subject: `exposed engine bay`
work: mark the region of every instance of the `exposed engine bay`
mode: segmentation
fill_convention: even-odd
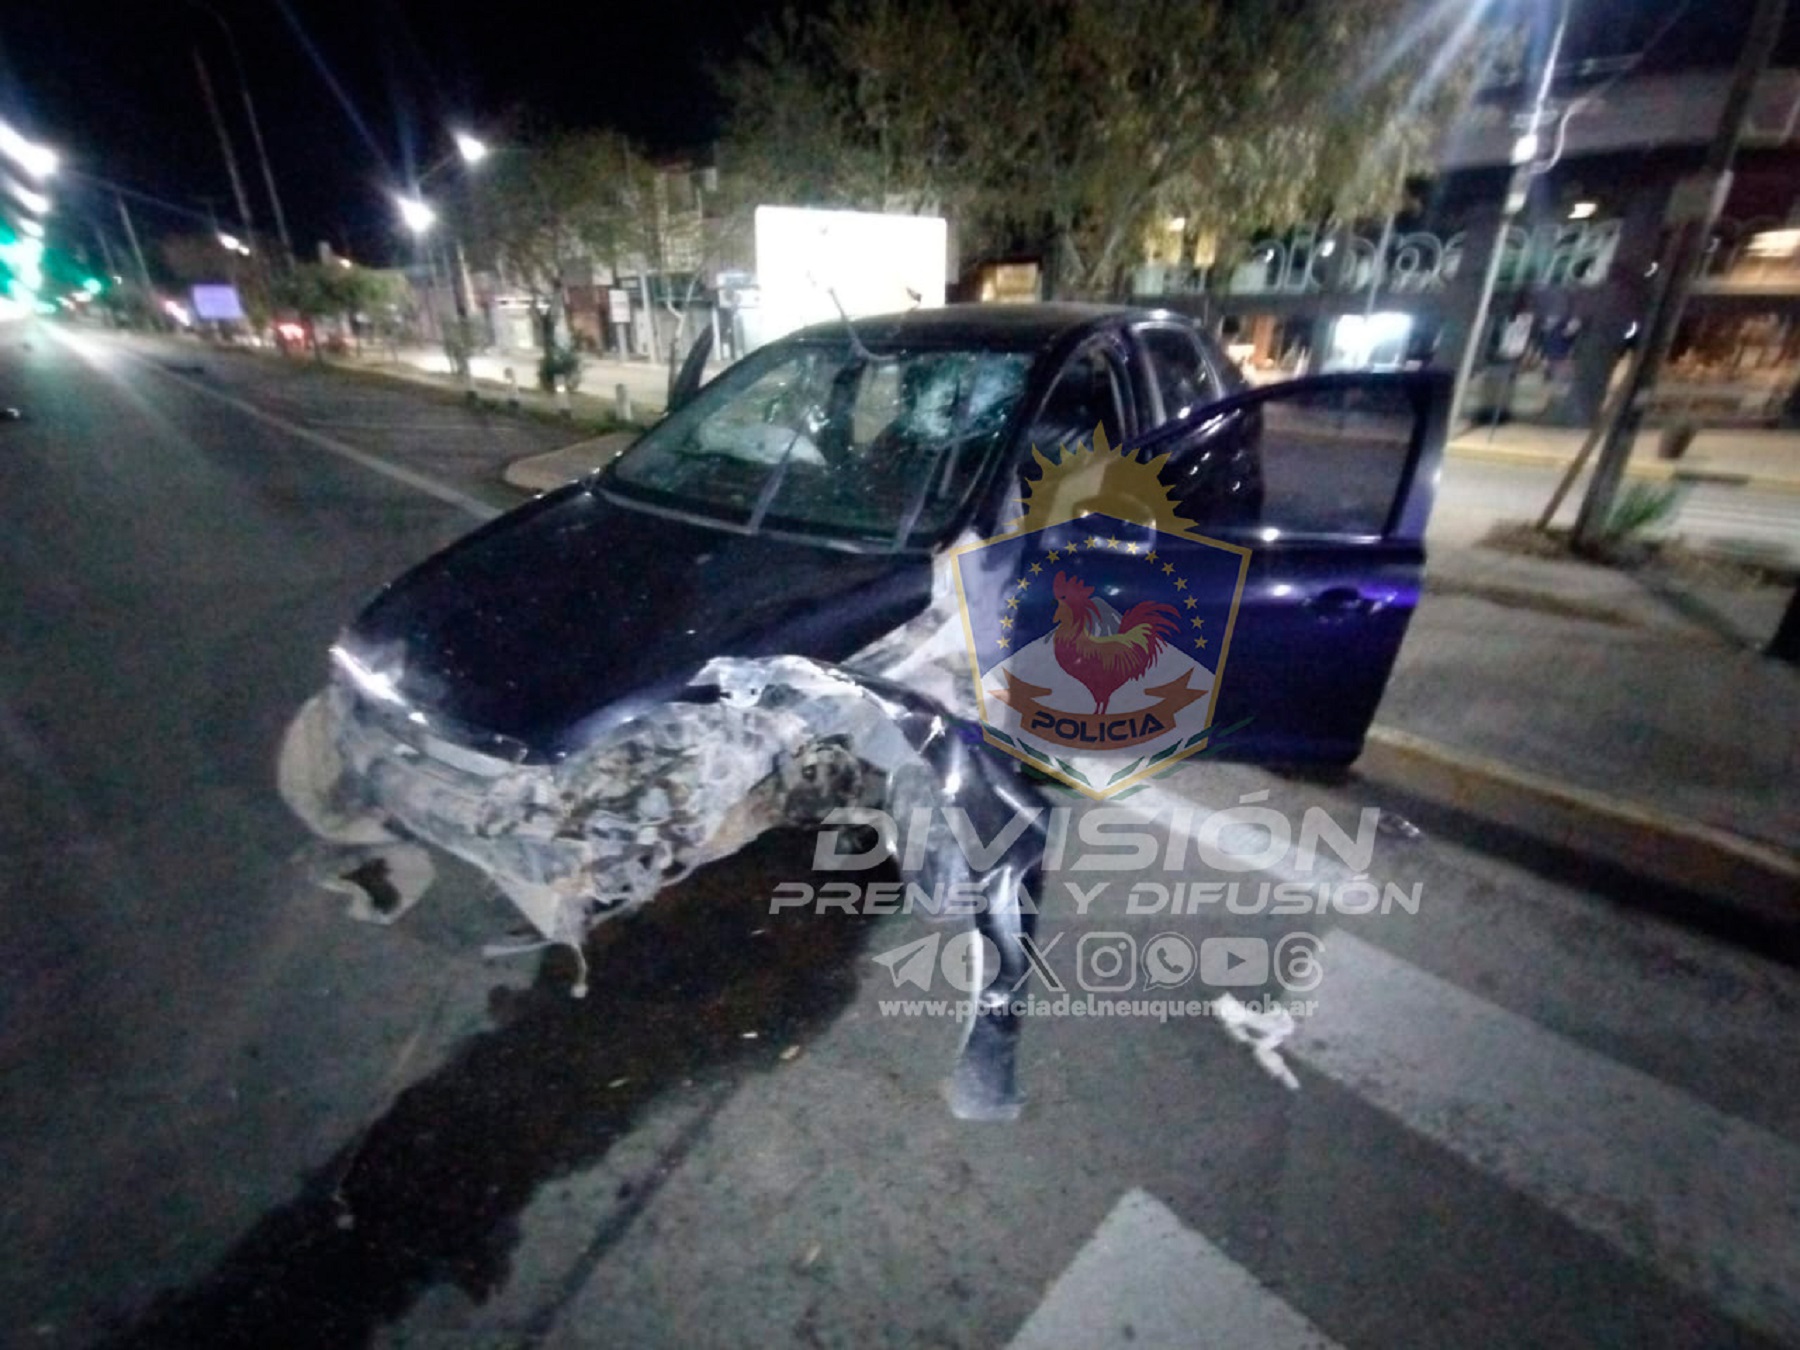
[[[468,861],[494,880],[542,938],[576,952],[594,925],[640,906],[708,862],[730,855],[773,827],[816,823],[837,807],[875,805],[902,819],[919,807],[958,806],[989,835],[1040,805],[1009,762],[982,746],[977,729],[910,688],[796,656],[709,661],[677,700],[659,704],[619,725],[585,751],[552,764],[513,764],[440,739],[404,708],[380,702],[340,678],[306,704],[284,740],[278,775],[284,799],[316,833],[343,848],[325,881],[351,893],[353,915],[391,923],[418,901],[431,879],[427,843]],[[1008,1116],[1017,1112],[1012,1045],[1017,1029],[1007,995],[1027,972],[1020,941],[1032,912],[1025,890],[1042,859],[1042,834],[1028,829],[983,875],[975,876],[949,832],[931,840],[917,878],[928,889],[972,881],[987,897],[975,922],[999,962],[991,1008],[974,1019],[952,1087],[952,1107],[967,1117]],[[585,962],[574,993],[585,994]]]

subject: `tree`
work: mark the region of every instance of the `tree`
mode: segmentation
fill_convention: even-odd
[[[597,272],[636,273],[650,279],[678,272],[691,273],[690,296],[707,262],[718,260],[720,239],[705,205],[701,173],[655,161],[629,139],[606,129],[538,134],[495,154],[457,208],[457,230],[482,260],[518,282],[543,308],[539,338],[548,359],[561,357],[556,334],[566,315],[566,288],[576,263],[586,260]],[[685,312],[667,292],[662,303],[678,331]]]
[[[943,209],[951,196],[973,178],[960,130],[981,113],[967,106],[979,62],[965,39],[968,25],[948,0],[920,0],[910,7],[886,0],[856,6],[840,0],[824,13],[805,16],[788,9],[751,36],[746,56],[716,74],[731,110],[721,155],[726,169],[757,197],[798,204],[918,212]]]
[[[1053,293],[1109,293],[1118,287],[1148,226],[1160,217],[1186,216],[1188,232],[1226,236],[1317,218],[1382,210],[1398,188],[1391,166],[1401,136],[1422,146],[1442,102],[1455,95],[1457,55],[1444,59],[1440,28],[1456,8],[1382,0],[994,0],[977,6],[952,0],[838,2],[815,18],[788,13],[762,30],[745,57],[721,76],[730,108],[727,161],[770,198],[799,204],[945,212],[956,217],[966,240],[978,247],[1036,246],[1046,255]]]
[[[547,350],[566,309],[565,293],[571,264],[583,258],[610,262],[631,246],[633,237],[635,165],[640,158],[626,138],[607,130],[546,134],[494,154],[458,209],[458,229],[484,261],[510,275],[548,309],[549,331],[543,335]]]
[[[315,331],[320,320],[343,319],[355,332],[357,315],[366,314],[379,319],[381,310],[393,310],[406,303],[407,291],[404,277],[397,273],[322,263],[297,263],[276,279],[272,290],[275,304],[301,317],[313,331],[314,355],[322,358],[323,352]]]

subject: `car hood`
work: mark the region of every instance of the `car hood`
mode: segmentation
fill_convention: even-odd
[[[923,554],[855,553],[787,538],[751,535],[624,506],[582,484],[534,500],[433,557],[386,587],[339,640],[366,687],[469,743],[500,737],[525,759],[555,758],[578,747],[645,704],[668,698],[711,657],[791,654],[838,662],[927,608],[932,564]]]

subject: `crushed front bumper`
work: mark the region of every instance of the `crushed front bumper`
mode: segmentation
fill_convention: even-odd
[[[492,878],[547,940],[577,946],[594,923],[642,903],[707,862],[729,855],[775,825],[817,819],[835,806],[875,803],[891,793],[894,773],[922,767],[888,706],[846,675],[798,658],[712,661],[694,682],[708,697],[662,704],[620,726],[588,749],[553,764],[512,763],[437,736],[425,715],[335,681],[306,705],[290,730],[282,755],[282,790],[297,813],[324,838],[366,846],[400,838],[429,843],[467,861]]]

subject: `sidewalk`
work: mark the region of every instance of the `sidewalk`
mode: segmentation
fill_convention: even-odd
[[[609,433],[546,453],[515,461],[507,466],[503,475],[507,483],[533,493],[543,493],[585,476],[604,466],[624,450],[638,433],[626,430]]]
[[[1766,911],[1772,898],[1791,913],[1800,894],[1800,670],[1760,654],[1790,596],[1789,589],[1671,580],[1575,562],[1522,557],[1480,546],[1439,543],[1432,552],[1426,585],[1358,772],[1427,800],[1604,864],[1627,866],[1660,884],[1710,893]],[[1702,857],[1676,867],[1698,845]]]
[[[624,385],[629,401],[631,422],[647,422],[660,415],[666,404],[669,375],[665,364],[583,355],[580,387],[568,395],[572,412],[584,420],[606,420],[618,416],[618,387]],[[538,351],[499,351],[478,353],[470,364],[478,391],[483,396],[504,399],[516,396],[521,405],[541,411],[560,412],[557,399],[537,388]],[[369,344],[362,353],[331,357],[333,363],[450,389],[462,388],[445,353],[433,347],[405,346],[393,349]]]
[[[1800,492],[1800,431],[1720,428],[1700,431],[1682,458],[1672,461],[1659,458],[1660,428],[1641,431],[1634,441],[1628,473],[1636,477],[1666,479],[1682,474],[1721,479],[1766,489]],[[1510,423],[1491,428],[1476,426],[1452,438],[1447,449],[1455,456],[1546,467],[1562,467],[1571,462],[1588,434],[1587,429],[1536,426]]]

